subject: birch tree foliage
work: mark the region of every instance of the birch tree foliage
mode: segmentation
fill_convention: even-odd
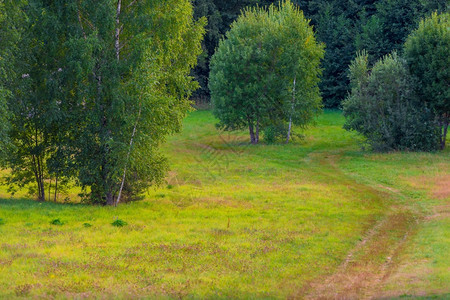
[[[86,32],[98,33],[99,50],[95,54],[95,78],[92,82],[94,101],[87,109],[87,126],[80,135],[82,144],[77,147],[81,150],[77,158],[80,174],[79,179],[82,187],[90,187],[91,193],[87,195],[92,202],[115,204],[125,175],[125,199],[130,200],[150,183],[157,183],[161,181],[167,166],[165,160],[158,152],[158,147],[167,135],[180,130],[182,119],[190,108],[189,97],[197,85],[189,75],[190,69],[194,66],[201,51],[200,43],[204,33],[204,20],[193,23],[191,5],[189,1],[103,1],[109,9],[111,3],[115,4],[115,10],[108,10],[107,23],[104,16],[98,18],[99,13],[92,15],[91,6],[86,5],[82,13],[83,27]],[[99,154],[92,156],[92,152]]]
[[[321,98],[318,84],[319,84],[322,71],[320,64],[324,56],[324,46],[316,41],[314,33],[309,23],[300,10],[290,2],[286,2],[280,9],[279,22],[282,27],[280,38],[280,44],[283,45],[282,52],[280,56],[280,75],[284,78],[283,82],[286,84],[285,89],[290,92],[286,97],[290,101],[283,101],[284,105],[284,120],[299,127],[305,128],[321,110]],[[289,142],[291,127],[290,125],[287,135],[287,142]]]
[[[77,178],[77,182],[84,190],[83,197],[87,202],[116,205],[119,191],[123,191],[123,200],[131,200],[150,184],[161,182],[168,165],[157,149],[167,135],[180,130],[182,119],[190,108],[189,95],[198,86],[189,75],[190,69],[195,65],[204,31],[204,20],[193,21],[191,5],[189,1],[100,0],[96,1],[84,0],[56,1],[30,0],[23,10],[28,17],[26,34],[20,39],[20,53],[16,55],[21,62],[18,74],[14,77],[14,90],[9,105],[11,128],[8,132],[17,150],[8,154],[7,165],[12,169],[11,184],[29,185],[40,201],[57,194],[55,184],[63,179]]]
[[[82,13],[88,21],[82,27],[89,31],[90,22],[100,32],[105,34],[98,38],[99,50],[94,56],[96,60],[94,70],[95,78],[93,84],[96,93],[95,104],[88,108],[86,124],[90,126],[80,134],[83,144],[77,146],[81,151],[77,157],[79,164],[79,178],[83,187],[90,187],[89,201],[111,204],[116,203],[119,191],[125,182],[125,197],[130,200],[151,182],[159,182],[163,177],[166,166],[165,160],[156,150],[166,135],[178,131],[181,127],[181,121],[189,107],[188,97],[196,87],[195,83],[188,75],[200,51],[200,42],[203,35],[203,20],[193,24],[191,4],[187,1],[114,1],[115,9],[109,11],[109,22],[104,23],[104,16],[100,14],[91,15],[91,8],[87,5]],[[115,34],[111,35],[110,27],[115,29]],[[92,151],[100,154],[95,157],[91,155]]]
[[[17,60],[14,54],[18,52],[18,44],[25,20],[20,8],[24,5],[24,1],[1,0],[0,3],[0,83],[0,163],[4,162],[4,158],[11,145],[8,135],[9,128],[7,103],[11,93],[10,84],[16,73],[16,67]]]
[[[228,130],[248,128],[250,133],[251,143],[258,143],[260,130],[268,126],[283,124],[285,125],[291,121],[300,126],[306,126],[320,109],[321,98],[317,85],[319,81],[320,69],[320,60],[323,56],[323,46],[316,42],[312,29],[300,10],[295,7],[290,1],[284,1],[278,6],[271,5],[268,9],[252,8],[243,11],[243,13],[232,26],[226,37],[220,44],[211,62],[210,90],[215,113],[220,122],[218,126]],[[298,84],[298,88],[294,90],[294,81]]]
[[[5,155],[6,165],[12,170],[8,179],[10,186],[29,186],[31,194],[35,194],[38,200],[42,201],[56,196],[58,175],[65,173],[59,177],[59,183],[66,181],[69,175],[70,153],[71,142],[75,138],[71,135],[77,127],[82,125],[80,110],[88,95],[87,91],[86,78],[92,65],[92,45],[87,46],[78,26],[76,2],[55,1],[51,3],[32,0],[19,9],[24,21],[22,33],[18,42],[18,50],[14,53],[15,65],[8,86],[11,92],[8,102],[8,120],[10,125],[8,136],[13,146]],[[55,189],[50,193],[52,185]]]

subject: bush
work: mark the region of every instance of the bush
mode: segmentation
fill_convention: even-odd
[[[116,227],[122,227],[128,225],[127,222],[124,221],[120,219],[118,219],[116,220],[110,224]]]
[[[409,72],[405,60],[401,58],[395,53],[386,56],[377,62],[369,73],[367,55],[364,51],[353,61],[350,67],[350,77],[352,90],[350,95],[343,103],[344,114],[347,120],[344,128],[348,130],[354,130],[367,137],[367,141],[375,151],[407,150],[414,151],[433,151],[439,147],[439,129],[432,112],[424,103],[420,102],[414,89],[414,81]]]
[[[53,225],[62,226],[64,223],[59,219],[55,219],[51,221],[50,224]]]
[[[275,125],[270,125],[264,128],[264,140],[265,140],[267,144],[273,144],[282,141],[286,141],[286,137],[288,130],[287,126],[284,124],[273,124]]]

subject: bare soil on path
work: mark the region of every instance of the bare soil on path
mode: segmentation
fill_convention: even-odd
[[[303,290],[292,295],[291,299],[374,299],[398,297],[403,296],[403,290],[386,292],[383,287],[393,280],[397,280],[399,276],[407,276],[408,274],[398,274],[397,270],[402,263],[402,253],[410,246],[412,239],[423,223],[435,218],[448,218],[450,214],[450,201],[445,205],[435,207],[431,214],[426,214],[414,205],[414,201],[394,201],[394,205],[389,206],[383,217],[379,220],[366,232],[362,238],[348,254],[343,262],[334,273],[325,278],[321,278],[309,283]],[[399,190],[378,184],[363,185],[355,181],[350,174],[346,174],[336,167],[337,156],[330,156],[320,161],[322,169],[331,169],[334,173],[334,177],[342,181],[352,181],[352,184],[371,192],[377,191],[381,196],[394,199],[400,196],[405,197]],[[450,176],[443,176],[436,180],[432,192],[432,197],[440,199],[449,199],[450,185]],[[430,179],[421,179],[425,182]]]

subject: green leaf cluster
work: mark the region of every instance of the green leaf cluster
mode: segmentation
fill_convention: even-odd
[[[198,101],[200,100],[209,101],[210,92],[208,88],[209,74],[210,70],[209,66],[211,57],[214,53],[221,39],[226,33],[230,29],[230,25],[237,19],[243,9],[249,6],[253,7],[257,5],[262,6],[275,2],[271,0],[193,0],[194,10],[194,16],[197,20],[203,17],[207,18],[206,33],[205,38],[202,44],[203,53],[198,60],[198,64],[193,71],[193,74],[198,82],[200,87],[192,96]]]
[[[0,3],[0,88],[0,163],[4,162],[4,159],[7,152],[11,150],[12,145],[8,135],[8,131],[10,128],[8,120],[9,114],[7,107],[8,105],[8,100],[11,96],[10,84],[13,79],[17,74],[16,65],[17,67],[18,60],[15,55],[19,50],[19,41],[24,27],[25,17],[21,9],[21,8],[26,2],[21,0],[17,1],[3,0]]]

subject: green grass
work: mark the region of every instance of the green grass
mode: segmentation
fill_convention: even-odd
[[[265,145],[249,146],[246,132],[222,133],[215,129],[215,120],[209,111],[196,111],[186,119],[183,132],[171,138],[163,149],[172,164],[166,186],[149,191],[145,201],[121,205],[117,208],[88,206],[77,204],[39,203],[26,199],[23,192],[19,198],[0,199],[0,298],[23,297],[109,297],[132,298],[138,296],[178,298],[187,296],[195,298],[275,298],[298,297],[311,292],[310,286],[335,273],[347,254],[363,239],[370,228],[400,206],[414,213],[418,221],[437,207],[448,204],[448,198],[438,199],[433,196],[433,185],[419,185],[424,179],[447,175],[450,168],[450,152],[376,154],[361,150],[362,138],[342,130],[343,118],[339,111],[327,111],[318,118],[316,126],[304,132],[305,138],[286,145]],[[407,262],[421,262],[428,269],[417,282],[412,283],[400,273],[394,274],[404,279],[399,285],[386,285],[380,290],[395,295],[422,293],[433,295],[447,293],[449,259],[445,254],[449,244],[448,219],[429,222],[419,221],[401,254],[398,270]],[[382,259],[385,252],[371,253],[370,259]],[[122,228],[111,225],[118,220],[128,224]],[[393,234],[390,243],[395,243],[398,236]],[[59,219],[58,227],[50,223]],[[7,195],[3,187],[0,194]]]

